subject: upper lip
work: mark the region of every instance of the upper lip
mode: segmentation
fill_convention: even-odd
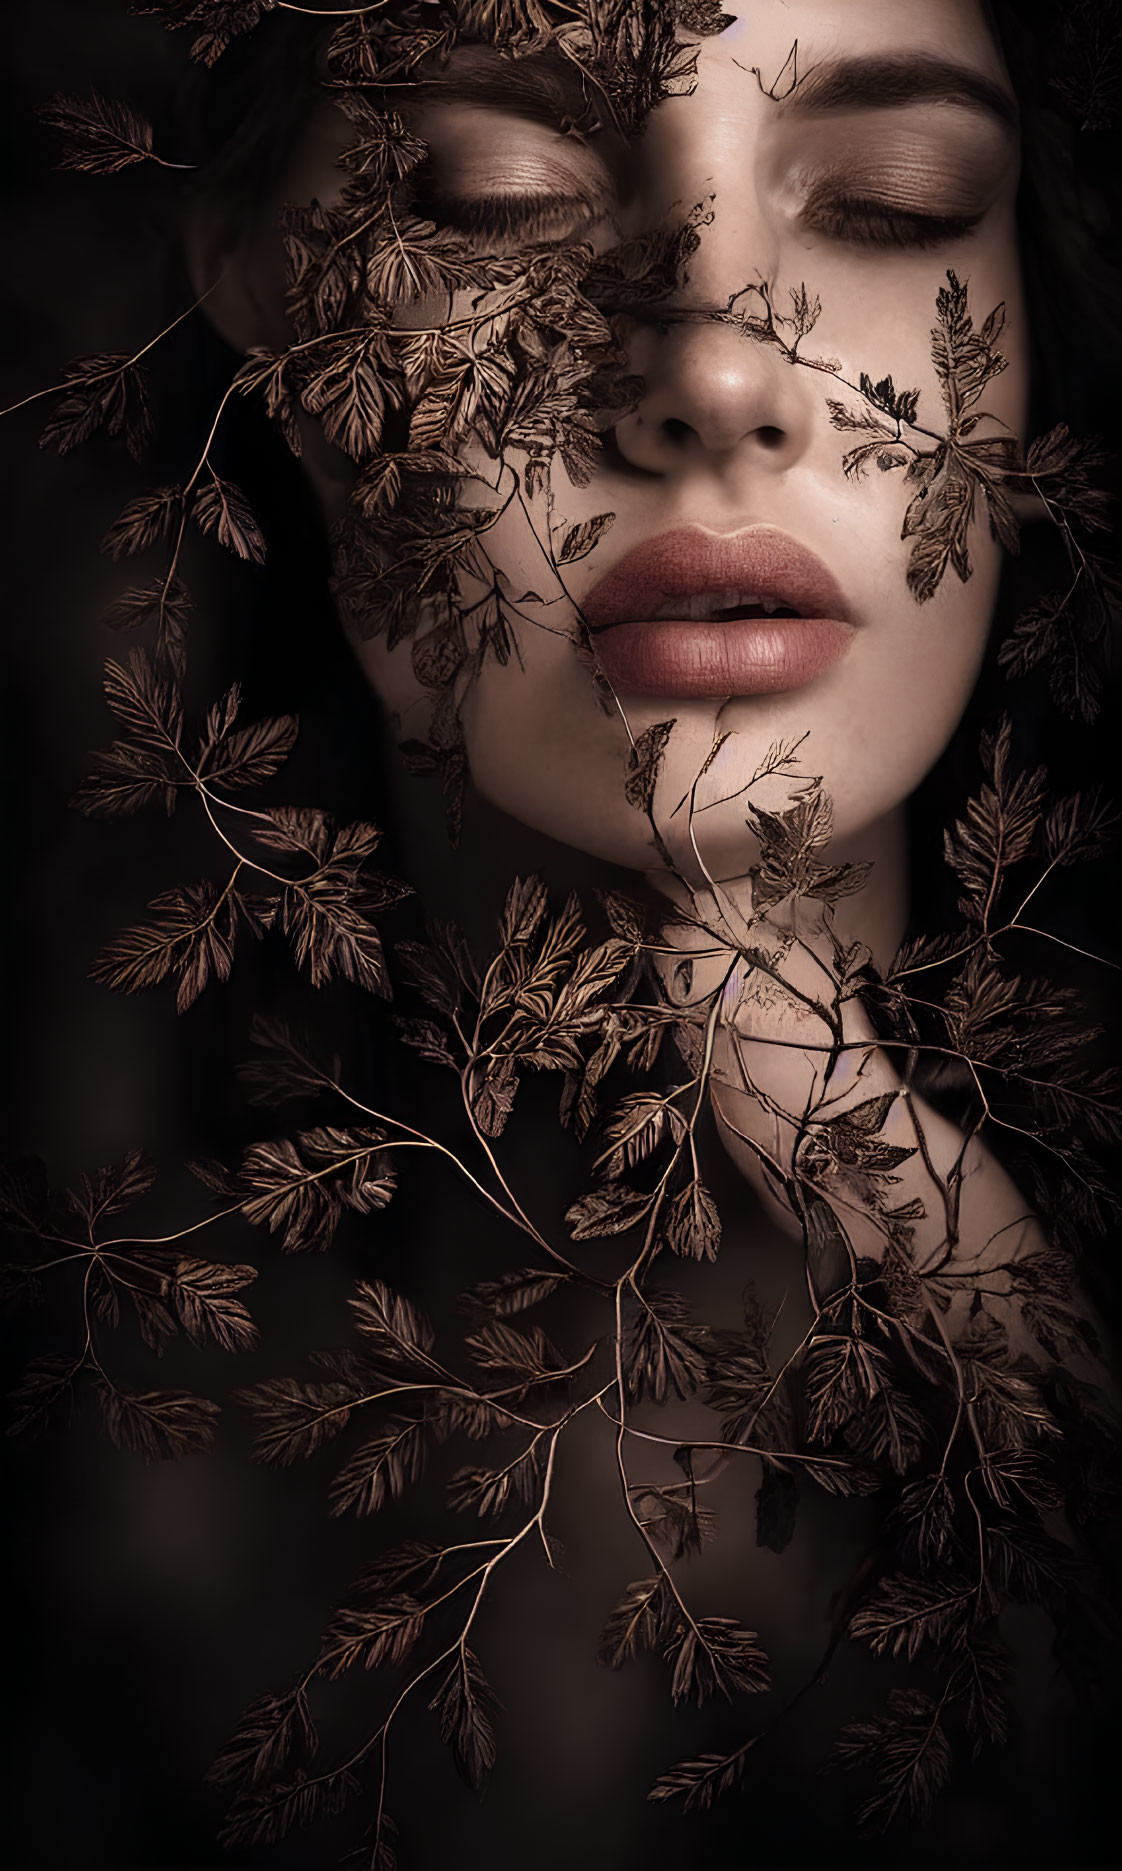
[[[731,533],[715,533],[696,526],[681,527],[654,537],[629,551],[598,581],[583,600],[582,609],[589,626],[596,629],[649,619],[668,600],[736,590],[772,599],[802,617],[851,621],[850,609],[833,574],[811,550],[777,528],[762,525]]]

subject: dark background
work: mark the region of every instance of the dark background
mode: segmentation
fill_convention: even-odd
[[[213,1841],[223,1806],[201,1777],[247,1702],[307,1665],[325,1620],[371,1546],[389,1543],[394,1528],[327,1519],[321,1468],[268,1472],[248,1463],[249,1429],[236,1409],[224,1417],[214,1457],[152,1467],[110,1448],[84,1397],[67,1428],[7,1450],[7,1625],[3,1670],[10,1722],[3,1832],[24,1869],[205,1871],[224,1862],[316,1870],[339,1860],[329,1834],[227,1859]],[[60,1185],[142,1143],[161,1166],[155,1193],[136,1215],[138,1231],[158,1233],[206,1211],[206,1198],[181,1167],[189,1157],[232,1153],[263,1121],[245,1108],[232,1072],[251,1009],[281,992],[267,956],[176,1021],[167,994],[118,998],[85,979],[96,949],[159,890],[206,871],[209,843],[192,825],[148,815],[111,826],[82,819],[67,806],[90,750],[110,737],[99,690],[103,657],[128,647],[99,627],[98,613],[128,579],[96,550],[106,527],[133,492],[183,472],[231,367],[220,346],[193,320],[165,346],[158,375],[160,441],[142,472],[103,437],[63,460],[35,446],[46,405],[7,418],[0,435],[4,480],[5,1023],[6,1155],[42,1155]],[[747,1791],[706,1824],[641,1805],[652,1771],[714,1739],[650,1716],[651,1699],[666,1696],[656,1670],[613,1679],[568,1657],[569,1614],[547,1586],[525,1581],[516,1620],[493,1634],[514,1695],[525,1632],[556,1622],[557,1707],[501,1741],[513,1759],[481,1807],[462,1790],[425,1719],[416,1718],[394,1763],[405,1867],[562,1865],[577,1856],[605,1871],[641,1864],[862,1864],[1094,1864],[1096,1826],[1112,1822],[1112,1757],[1104,1737],[1078,1728],[1032,1629],[1013,1750],[970,1771],[935,1827],[882,1847],[852,1845],[837,1787],[807,1768],[866,1691],[855,1665]],[[111,0],[43,0],[7,24],[3,138],[5,299],[0,347],[0,405],[33,393],[79,352],[133,349],[190,301],[176,250],[174,184],[146,168],[103,179],[60,174],[32,108],[56,90],[126,96],[165,120],[183,81],[185,45]],[[378,715],[353,678],[324,590],[324,541],[292,468],[256,416],[240,409],[217,464],[247,487],[271,543],[263,573],[199,554],[191,685],[207,700],[237,673],[247,684],[246,715],[297,708],[303,732],[282,796],[380,817],[384,805]],[[233,1387],[300,1368],[309,1348],[344,1342],[349,1278],[371,1268],[371,1233],[354,1228],[326,1259],[284,1259],[242,1230],[214,1239],[208,1251],[258,1261],[264,1272],[251,1296],[263,1346],[238,1359],[172,1346],[157,1376],[123,1329],[110,1353],[122,1375],[225,1397]],[[437,1184],[402,1196],[379,1222],[376,1270],[444,1310],[487,1241],[487,1216]],[[42,1313],[18,1316],[4,1328],[7,1366],[78,1332],[78,1308],[62,1289]],[[609,1752],[635,1722],[646,1738],[638,1760],[621,1761],[618,1799],[597,1775],[547,1795],[550,1750],[569,1763]],[[343,994],[318,1003],[367,1071],[385,1073],[366,1015]],[[382,1087],[454,1138],[455,1111],[436,1107],[431,1074]],[[540,1196],[560,1214],[573,1165],[558,1157]],[[535,1106],[514,1146],[532,1151],[548,1120]],[[365,1678],[339,1697],[344,1721],[376,1687]],[[782,1560],[764,1559],[763,1588],[783,1600]],[[1061,913],[1079,931],[1090,915],[1076,892]],[[593,1645],[597,1611],[589,1598],[574,1615]],[[1106,408],[1117,407],[1118,382],[1099,386]]]

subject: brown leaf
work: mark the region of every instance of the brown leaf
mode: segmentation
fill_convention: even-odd
[[[233,961],[233,945],[240,899],[228,886],[221,889],[210,879],[164,893],[152,900],[148,907],[158,920],[128,928],[104,946],[90,970],[90,978],[118,991],[132,993],[157,984],[173,972],[178,975],[177,1010],[183,1013],[199,996],[212,977],[222,982],[228,979]]]
[[[879,1789],[863,1803],[859,1815],[864,1830],[881,1832],[900,1815],[922,1820],[929,1816],[936,1797],[949,1777],[952,1760],[950,1747],[939,1719],[939,1709],[929,1696],[919,1690],[892,1690],[887,1715],[845,1727],[835,1747],[834,1758],[843,1766],[872,1773]]]
[[[239,1175],[239,1190],[246,1192],[241,1211],[249,1222],[282,1234],[282,1251],[323,1250],[329,1244],[346,1209],[365,1216],[385,1206],[394,1191],[397,1177],[378,1149],[386,1137],[378,1129],[341,1129],[320,1125],[291,1138],[251,1145],[244,1155]]]
[[[471,1096],[472,1115],[482,1136],[492,1139],[500,1137],[511,1113],[518,1086],[517,1069],[509,1057],[487,1060],[481,1077],[475,1080]]]
[[[648,812],[652,809],[658,779],[665,750],[676,721],[672,720],[652,725],[640,735],[629,752],[625,788],[625,795],[629,803],[638,810]]]
[[[309,1097],[334,1087],[342,1073],[338,1057],[329,1057],[322,1066],[316,1061],[311,1043],[300,1038],[282,1020],[256,1016],[251,1027],[251,1038],[256,1049],[255,1056],[239,1068],[239,1075],[250,1090],[251,1102],[275,1106],[289,1099]]]
[[[335,1613],[323,1636],[319,1673],[335,1680],[347,1670],[360,1664],[366,1670],[399,1664],[408,1656],[422,1633],[425,1609],[408,1597],[388,1598],[373,1606],[346,1606]]]
[[[39,119],[60,136],[63,147],[56,167],[96,174],[112,174],[134,163],[151,158],[153,153],[153,127],[124,103],[104,98],[95,91],[83,99],[57,94],[37,112]]]
[[[652,1197],[620,1183],[611,1183],[580,1198],[565,1214],[574,1240],[585,1240],[624,1232],[637,1225],[651,1206]]]
[[[257,1341],[257,1329],[244,1303],[233,1297],[257,1278],[257,1269],[247,1265],[224,1265],[191,1258],[182,1258],[176,1261],[169,1285],[169,1291],[185,1330],[195,1344],[202,1345],[209,1334],[223,1349],[242,1350],[251,1346]]]
[[[349,1302],[358,1331],[371,1342],[381,1363],[389,1368],[407,1372],[434,1368],[430,1357],[434,1336],[431,1324],[407,1296],[392,1291],[382,1280],[358,1281]]]
[[[121,434],[131,454],[138,460],[152,429],[145,367],[126,355],[98,354],[75,359],[66,368],[60,388],[62,394],[40,436],[40,447],[55,445],[61,455],[84,442],[101,427],[111,435]]]
[[[13,1436],[30,1432],[38,1433],[46,1428],[52,1415],[71,1394],[75,1377],[81,1366],[81,1360],[56,1354],[48,1354],[34,1359],[25,1369],[9,1398],[14,1408],[6,1433]]]
[[[558,555],[558,563],[564,565],[578,562],[590,554],[614,524],[615,513],[602,513],[572,526],[566,531]]]
[[[473,1791],[479,1792],[489,1777],[495,1761],[495,1743],[491,1718],[496,1702],[473,1651],[461,1644],[450,1670],[429,1707],[439,1712],[442,1740],[452,1747],[458,1769]]]
[[[635,1659],[641,1650],[654,1650],[660,1643],[672,1607],[663,1577],[658,1576],[629,1583],[624,1597],[613,1610],[605,1624],[598,1645],[598,1661],[615,1670]]]
[[[216,721],[209,719],[199,753],[197,770],[211,783],[233,788],[263,784],[280,770],[295,744],[298,731],[298,720],[294,715],[262,719],[248,727],[233,731],[229,722],[220,729]]]
[[[379,373],[381,355],[379,338],[364,336],[336,342],[327,352],[327,361],[304,382],[300,394],[304,409],[321,421],[326,438],[354,460],[361,460],[379,447],[385,406],[385,392]]]
[[[209,1451],[214,1441],[214,1423],[220,1407],[211,1401],[179,1391],[128,1391],[113,1385],[99,1373],[95,1375],[95,1385],[108,1433],[117,1446],[143,1455],[147,1460],[176,1459]]]
[[[547,1381],[565,1368],[565,1361],[539,1325],[516,1328],[501,1319],[496,1319],[465,1339],[465,1345],[474,1361],[483,1370],[530,1384]]]
[[[304,1690],[298,1689],[284,1696],[265,1695],[254,1701],[246,1710],[237,1728],[216,1759],[207,1776],[209,1784],[222,1787],[235,1787],[272,1779],[288,1765],[293,1754],[309,1757],[315,1754],[317,1738],[308,1710]]]
[[[470,1313],[482,1312],[499,1318],[521,1312],[550,1296],[569,1277],[562,1273],[555,1273],[532,1268],[512,1270],[491,1281],[478,1283],[462,1295],[459,1303],[462,1309]]]
[[[708,1617],[680,1623],[665,1648],[666,1661],[672,1665],[672,1697],[675,1704],[691,1695],[699,1705],[710,1694],[758,1693],[770,1687],[767,1657],[759,1645],[757,1635],[726,1617]]]
[[[671,1390],[683,1399],[695,1392],[706,1378],[706,1360],[699,1344],[700,1334],[681,1295],[651,1289],[638,1295],[627,1327],[623,1356],[624,1371],[629,1394],[637,1398],[647,1395],[656,1403],[664,1402]]]
[[[700,1179],[695,1178],[673,1198],[669,1205],[666,1223],[666,1243],[676,1253],[697,1260],[716,1260],[721,1235],[721,1222],[715,1201]]]
[[[253,1452],[257,1461],[283,1466],[311,1455],[348,1425],[352,1408],[362,1399],[363,1389],[353,1381],[344,1379],[309,1384],[296,1379],[276,1378],[236,1393],[235,1400],[249,1408],[259,1424]]]
[[[973,922],[983,920],[994,907],[1008,868],[1024,859],[1030,851],[1040,823],[1046,776],[1044,768],[1018,774],[1012,766],[1012,722],[1005,716],[996,733],[986,732],[981,741],[981,758],[989,780],[968,803],[966,812],[944,836],[945,856],[968,893],[962,906]]]
[[[127,504],[102,540],[102,549],[115,559],[140,553],[166,537],[180,513],[184,492],[179,486],[166,486],[137,497]]]
[[[221,478],[210,468],[210,480],[196,492],[190,515],[202,532],[214,535],[220,543],[241,558],[259,564],[263,563],[266,556],[265,539],[244,495],[234,482]]]
[[[422,1474],[425,1460],[427,1426],[422,1418],[391,1418],[377,1434],[362,1445],[339,1471],[331,1486],[331,1514],[338,1515],[352,1509],[361,1516],[376,1512],[388,1501],[400,1499],[409,1483],[417,1481]]]

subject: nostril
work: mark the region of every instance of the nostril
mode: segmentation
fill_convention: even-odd
[[[756,438],[762,446],[770,450],[774,450],[780,447],[784,438],[784,433],[782,429],[771,425],[764,425],[756,430]]]
[[[690,424],[678,418],[665,418],[662,425],[665,436],[674,446],[679,446],[687,440],[693,432]]]

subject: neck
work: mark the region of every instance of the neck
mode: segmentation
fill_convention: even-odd
[[[879,970],[886,970],[901,944],[908,919],[908,858],[906,812],[902,804],[850,839],[833,841],[827,852],[815,854],[831,865],[871,865],[864,887],[836,902],[832,910],[833,929],[844,944],[866,943]],[[751,933],[765,919],[754,903],[754,880],[750,872],[731,877],[678,878],[661,867],[648,873],[649,880],[675,910],[664,930],[664,940],[685,952],[700,946],[698,921],[705,923],[708,940],[727,941],[730,950],[759,939]],[[774,918],[786,924],[794,917],[806,926],[800,932],[808,938],[821,923],[822,904],[813,899],[797,899],[793,905],[777,905]]]

